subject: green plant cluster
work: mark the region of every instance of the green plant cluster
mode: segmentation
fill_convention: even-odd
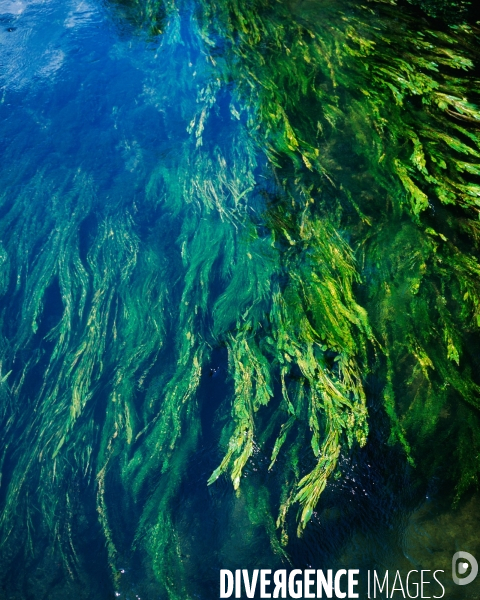
[[[448,24],[468,22],[474,20],[474,3],[469,0],[408,0],[411,4],[419,7],[428,16],[445,20]]]
[[[3,561],[12,560],[19,545],[38,558],[41,536],[52,554],[59,553],[70,576],[80,577],[82,561],[76,539],[91,517],[75,491],[80,484],[95,490],[92,499],[116,584],[120,562],[137,551],[170,599],[192,597],[182,537],[174,509],[189,464],[195,461],[202,435],[199,389],[215,347],[227,349],[230,395],[219,409],[221,459],[209,480],[211,486],[226,473],[245,500],[252,525],[264,524],[279,557],[288,552],[291,507],[298,509],[298,535],[305,529],[330,479],[339,472],[339,459],[368,443],[367,378],[379,380],[391,430],[390,442],[402,446],[406,457],[425,477],[442,467],[456,487],[456,499],[477,482],[480,469],[479,377],[480,275],[479,253],[480,159],[480,120],[474,71],[479,52],[477,32],[466,25],[442,31],[417,25],[415,18],[385,3],[253,0],[179,5],[136,1],[124,5],[159,38],[159,51],[174,62],[176,45],[191,44],[199,57],[195,64],[174,66],[186,88],[179,92],[168,69],[152,79],[157,104],[171,92],[180,96],[171,118],[185,125],[177,150],[165,153],[152,171],[141,172],[142,201],[99,203],[97,186],[82,172],[67,175],[62,186],[52,172],[37,173],[13,200],[5,194],[1,205],[2,383],[3,460],[9,464],[1,522]],[[259,451],[267,453],[271,472],[279,471],[275,485],[258,489],[245,473]],[[60,294],[61,308],[55,323],[45,317],[45,307],[52,293]],[[214,137],[225,96],[229,101],[224,140]],[[191,40],[182,40],[180,21],[188,15]],[[86,222],[91,225],[85,250],[77,233]],[[122,529],[121,511],[128,511],[134,524]]]

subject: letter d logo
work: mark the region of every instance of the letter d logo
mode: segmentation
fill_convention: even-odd
[[[452,560],[452,577],[455,584],[460,585],[467,585],[474,581],[478,573],[478,564],[474,556],[467,552],[459,551],[454,554]],[[467,572],[470,565],[471,571],[469,575],[464,578],[460,578],[457,573],[457,569],[460,576]],[[464,560],[461,562],[456,562],[462,559]]]

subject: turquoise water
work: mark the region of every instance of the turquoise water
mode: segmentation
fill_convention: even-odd
[[[207,482],[228,449],[230,409],[239,383],[230,374],[236,355],[232,340],[241,320],[247,340],[271,319],[274,293],[285,288],[289,273],[282,261],[289,244],[271,235],[265,211],[282,203],[278,173],[272,169],[267,150],[256,140],[237,80],[225,81],[221,43],[212,52],[197,20],[195,2],[165,17],[161,35],[147,35],[142,15],[120,2],[4,2],[0,0],[1,122],[0,286],[2,403],[0,599],[218,598],[220,569],[291,568],[340,569],[444,569],[448,598],[477,598],[480,592],[477,582],[465,590],[454,587],[449,574],[451,555],[460,548],[478,555],[478,496],[468,495],[452,510],[450,485],[438,470],[425,476],[409,465],[402,448],[388,443],[390,424],[382,406],[383,383],[373,373],[364,377],[370,432],[366,448],[343,446],[339,459],[340,479],[332,478],[301,537],[295,537],[296,508],[290,518],[287,546],[272,541],[275,523],[268,509],[290,476],[285,456],[269,471],[274,439],[255,444],[243,471],[240,494],[224,476],[208,487]],[[331,153],[345,160],[345,181],[360,178],[365,165],[346,140]],[[314,468],[309,442],[298,450],[300,472]],[[275,408],[282,403],[282,385],[279,378],[267,382]],[[264,429],[281,424],[257,406]],[[309,19],[311,6],[292,8],[295,18]],[[302,373],[292,370],[285,377],[292,390]],[[337,354],[322,356],[327,368]]]

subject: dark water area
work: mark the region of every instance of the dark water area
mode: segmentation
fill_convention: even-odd
[[[269,237],[270,221],[262,216],[268,207],[284,206],[271,192],[279,188],[279,177],[269,165],[267,151],[253,140],[236,81],[221,83],[214,63],[223,64],[220,45],[211,61],[205,36],[200,36],[195,3],[173,12],[161,34],[147,35],[127,5],[95,1],[49,1],[0,0],[0,266],[2,439],[0,500],[2,508],[0,600],[131,599],[219,598],[219,569],[360,569],[359,598],[367,598],[366,571],[442,570],[447,599],[480,598],[479,581],[464,589],[451,583],[451,557],[461,549],[479,557],[479,495],[469,490],[452,509],[452,482],[439,470],[410,466],[400,445],[389,441],[391,424],[382,403],[385,382],[374,373],[364,375],[369,434],[365,447],[342,445],[337,468],[301,536],[296,535],[298,505],[287,516],[288,544],[275,543],[275,510],[287,480],[312,470],[316,463],[309,441],[269,467],[276,437],[266,435],[254,448],[242,472],[239,492],[225,474],[209,487],[207,482],[228,449],[233,400],[241,383],[231,376],[235,322],[225,290],[229,288],[245,324],[253,313],[257,323],[269,322],[272,305],[268,295],[287,287],[278,256],[289,243]],[[346,131],[329,156],[345,163],[338,180],[357,187],[361,195],[378,191],[363,173],[364,157],[354,153]],[[282,408],[282,384],[279,376],[272,382],[271,407]],[[291,8],[295,18],[311,19],[311,2]],[[256,408],[262,427],[276,429],[282,424]],[[456,440],[444,435],[442,454],[454,456]],[[285,376],[290,390],[303,375],[293,369]],[[298,474],[288,469],[298,455]],[[328,366],[339,353],[324,354]],[[219,199],[219,189],[230,199],[224,205]]]

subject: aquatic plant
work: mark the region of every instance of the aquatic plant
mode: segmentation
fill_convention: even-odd
[[[442,0],[438,1],[426,0],[407,0],[413,5],[417,6],[423,10],[428,16],[443,19],[449,24],[466,22],[470,21],[475,22],[475,17],[473,3],[469,0]]]
[[[472,29],[454,27],[451,34],[418,27],[413,18],[404,15],[400,21],[396,9],[373,3],[366,7],[337,7],[313,2],[301,4],[298,21],[285,25],[295,6],[273,11],[269,2],[252,2],[243,6],[223,4],[226,15],[205,8],[204,27],[232,45],[230,59],[236,88],[247,106],[248,120],[275,169],[281,184],[301,218],[336,219],[335,224],[355,250],[364,284],[357,294],[369,318],[362,331],[364,340],[376,338],[372,349],[378,361],[374,369],[385,381],[384,402],[392,423],[392,438],[403,444],[410,462],[420,458],[445,413],[450,405],[465,407],[472,417],[449,424],[449,434],[478,444],[478,383],[475,378],[476,359],[464,346],[478,326],[478,258],[477,249],[478,211],[478,108],[464,96],[474,95],[475,79],[461,73],[470,71],[479,52]],[[478,475],[478,451],[458,459],[458,494],[467,488]],[[312,507],[323,484],[318,479],[311,490]],[[355,167],[344,159],[346,147],[357,155]],[[299,237],[282,228],[288,243],[297,244]],[[361,360],[361,353],[354,347],[348,361]],[[332,292],[328,304],[338,311],[336,297]],[[309,493],[295,496],[307,506]],[[327,326],[338,332],[338,325],[332,319]],[[372,27],[374,8],[378,17]]]
[[[0,228],[2,244],[2,384],[3,510],[1,520],[3,565],[21,555],[28,564],[60,558],[73,579],[82,577],[87,545],[79,541],[89,527],[102,536],[115,584],[119,585],[119,566],[135,554],[171,599],[191,597],[189,563],[184,558],[185,541],[174,512],[183,484],[202,444],[202,384],[217,348],[228,354],[227,396],[216,411],[219,463],[205,479],[213,489],[226,474],[245,501],[252,526],[264,525],[278,557],[286,558],[293,519],[301,536],[330,480],[341,475],[338,460],[368,443],[367,377],[381,381],[383,407],[390,421],[391,438],[424,476],[447,464],[458,498],[478,479],[480,443],[477,333],[480,324],[479,205],[480,143],[473,68],[478,57],[477,31],[464,25],[441,32],[383,3],[280,3],[269,0],[198,2],[193,6],[140,1],[121,3],[134,21],[154,35],[166,67],[151,75],[149,101],[169,114],[167,139],[175,139],[174,150],[167,144],[157,164],[139,169],[135,199],[122,194],[122,180],[112,185],[106,200],[88,173],[72,169],[60,180],[55,164],[41,172],[19,171],[9,185],[19,193],[2,197]],[[262,487],[246,473],[259,453],[267,455],[271,483]],[[447,458],[447,439],[455,439],[456,464]]]

